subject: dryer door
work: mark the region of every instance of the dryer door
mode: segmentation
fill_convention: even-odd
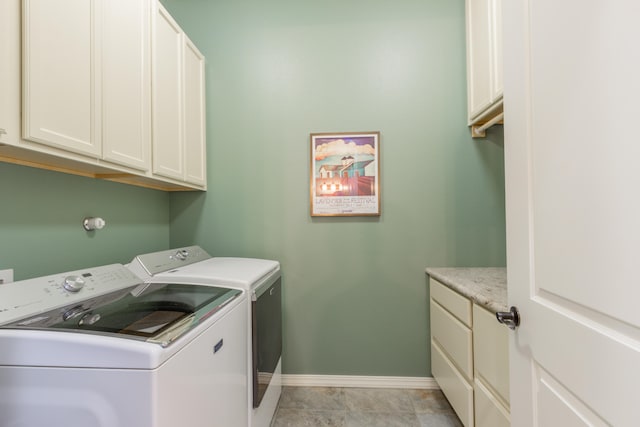
[[[263,286],[254,293],[256,297],[252,299],[252,335],[253,373],[253,408],[259,407],[280,359],[282,350],[281,284],[281,277],[270,285]]]

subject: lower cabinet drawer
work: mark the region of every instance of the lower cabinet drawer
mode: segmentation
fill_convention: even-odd
[[[475,393],[475,415],[476,427],[510,427],[510,417],[508,412],[490,391],[477,378],[474,382]]]
[[[458,416],[465,427],[474,427],[473,388],[464,377],[442,351],[438,344],[432,338],[431,343],[431,360],[432,374]]]
[[[473,351],[472,347],[473,343],[472,330],[462,323],[439,304],[432,299],[430,306],[431,334],[433,340],[437,342],[445,353],[464,375],[469,382],[472,382],[474,374],[473,357]]]
[[[471,300],[459,294],[453,290],[430,277],[430,297],[444,307],[454,316],[467,326],[472,328],[472,305]]]

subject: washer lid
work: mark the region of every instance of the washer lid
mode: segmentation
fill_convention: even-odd
[[[2,326],[6,329],[41,329],[71,332],[79,332],[120,337],[155,343],[165,347],[194,328],[242,294],[240,290],[211,286],[162,283],[140,285],[124,289],[57,309],[42,313]]]

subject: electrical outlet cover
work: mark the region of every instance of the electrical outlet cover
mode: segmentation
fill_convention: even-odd
[[[3,270],[0,270],[0,284],[5,284],[13,282],[13,269],[7,269]]]

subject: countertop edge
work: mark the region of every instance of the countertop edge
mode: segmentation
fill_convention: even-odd
[[[427,268],[425,273],[444,285],[457,292],[493,313],[501,311],[508,311],[506,277],[506,269],[498,267],[496,268],[491,267],[487,268]]]

